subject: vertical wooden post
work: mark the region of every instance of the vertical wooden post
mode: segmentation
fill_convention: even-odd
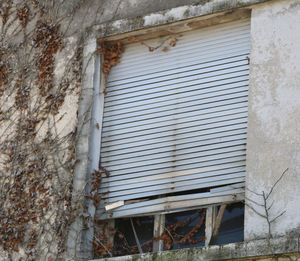
[[[217,213],[217,206],[211,206],[207,208],[206,215],[205,235],[205,246],[208,246],[212,236],[216,221]]]
[[[159,237],[163,234],[165,225],[165,215],[163,214],[157,214],[159,215],[155,215],[154,220],[154,231],[153,235],[155,238]],[[163,240],[153,241],[153,252],[158,252],[163,250]]]

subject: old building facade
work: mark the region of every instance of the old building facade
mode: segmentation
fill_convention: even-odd
[[[300,0],[233,0],[137,1],[133,0],[109,1],[7,1],[1,3],[0,103],[1,159],[1,191],[0,260],[248,260],[296,260],[299,253],[300,197],[298,187],[300,183],[299,129],[300,103]]]

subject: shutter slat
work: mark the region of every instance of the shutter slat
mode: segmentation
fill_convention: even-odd
[[[147,193],[147,196],[153,195],[157,195],[156,191],[161,190],[165,191],[163,193],[171,193],[189,190],[199,189],[207,187],[207,183],[211,183],[222,182],[222,183],[226,180],[230,180],[230,183],[235,183],[245,181],[244,172],[239,172],[235,173],[232,173],[225,175],[212,176],[193,179],[177,182],[167,182],[165,183],[161,181],[159,184],[147,186],[138,186],[133,189],[129,189],[116,191],[110,191],[109,194],[103,193],[101,198],[106,199],[108,194],[110,198],[114,198],[124,196],[123,200],[127,200],[137,197],[133,194],[139,194],[138,197],[142,197],[141,194],[144,195]],[[155,186],[155,190],[153,190],[153,186]],[[192,186],[189,188],[187,187]]]
[[[176,79],[176,84],[179,80],[184,81],[188,78],[196,75],[199,77],[196,79],[200,79],[199,74],[201,72],[201,78],[205,78],[209,76],[213,73],[214,77],[216,72],[221,72],[227,69],[236,67],[244,65],[248,65],[248,62],[244,56],[233,59],[233,58],[227,60],[215,62],[212,65],[204,67],[196,66],[190,67],[192,66],[182,68],[180,73],[178,70],[173,73],[172,71],[168,71],[164,74],[159,77],[141,80],[133,82],[125,83],[119,83],[113,89],[113,86],[107,86],[107,90],[109,94],[107,101],[118,99],[127,98],[135,95],[139,91],[138,95],[143,95],[149,93],[157,91],[157,89],[151,86],[158,83],[162,84],[166,82],[171,84],[175,77]],[[160,89],[165,85],[160,85]]]
[[[174,157],[185,154],[194,153],[201,151],[212,150],[212,149],[225,147],[243,144],[245,143],[246,136],[247,136],[244,129],[239,129],[241,130],[232,131],[228,133],[220,134],[225,137],[219,137],[215,139],[206,140],[205,142],[197,140],[194,143],[190,142],[189,144],[185,143],[186,144],[185,148],[177,149],[176,147],[176,153],[174,156],[174,147],[170,146],[165,149],[166,150],[161,150],[156,153],[152,153],[149,155],[138,155],[135,157],[125,157],[124,159],[120,159],[116,160],[116,157],[107,157],[101,160],[102,166],[108,168],[114,166],[116,166],[131,163],[135,163],[143,161],[146,161],[158,158]],[[240,133],[240,135],[236,134]],[[111,172],[112,168],[110,168]]]
[[[193,158],[203,157],[205,160],[205,156],[225,153],[229,151],[237,151],[245,150],[245,143],[246,135],[241,135],[239,140],[230,144],[225,144],[220,148],[215,148],[211,150],[200,151],[196,151],[191,153],[185,152],[187,153],[178,154],[171,150],[171,156],[167,157],[163,157],[163,154],[161,155],[162,157],[155,159],[143,160],[138,162],[122,164],[112,165],[108,164],[107,170],[113,175],[113,173],[119,173],[120,170],[126,169],[130,172],[131,168],[136,168],[141,166],[145,166],[149,167],[149,165],[155,165],[161,163],[168,163],[173,166],[173,162],[176,161],[176,165],[180,165],[182,161],[186,161],[190,163],[199,161],[199,159],[195,159]],[[218,142],[217,140],[212,142]]]
[[[180,169],[175,171],[171,168],[166,168],[159,171],[156,170],[152,172],[136,173],[129,174],[127,175],[103,177],[103,184],[107,182],[118,182],[130,179],[141,178],[146,178],[155,180],[164,177],[174,175],[178,175],[178,173],[188,173],[186,174],[197,173],[208,172],[218,170],[238,167],[245,166],[245,161],[244,163],[245,156],[240,156],[238,157],[230,157],[232,158],[214,160],[207,163],[202,163],[197,165],[193,165],[189,166],[184,169]]]
[[[179,149],[187,148],[192,146],[202,146],[206,144],[218,143],[218,141],[222,141],[221,137],[228,137],[232,136],[231,133],[225,132],[219,132],[211,134],[205,135],[203,136],[196,132],[192,132],[187,134],[177,135],[172,140],[172,136],[163,137],[154,139],[149,139],[145,141],[137,141],[133,143],[126,143],[113,146],[107,148],[108,155],[113,149],[118,148],[114,150],[126,150],[126,154],[127,153],[144,150],[148,150],[154,148],[170,147],[173,152],[176,145],[176,150],[181,150]],[[237,134],[236,132],[245,133],[245,130],[239,130],[234,132],[238,139],[243,136]]]
[[[104,188],[99,192],[103,194],[103,198],[106,198],[106,192],[110,192],[109,197],[124,195],[128,195],[141,192],[152,191],[151,186],[155,186],[155,190],[162,188],[168,188],[173,189],[179,187],[184,187],[188,186],[192,184],[202,184],[209,181],[213,181],[221,179],[226,179],[230,178],[232,174],[238,174],[237,177],[244,177],[244,171],[231,171],[227,170],[223,171],[223,175],[216,172],[204,173],[198,173],[198,175],[185,175],[183,180],[183,177],[179,177],[176,179],[172,179],[170,183],[170,177],[163,179],[157,179],[149,181],[145,181],[141,178],[139,178],[140,182],[139,183],[133,182],[127,185],[125,183],[121,186],[109,186],[109,188]],[[140,190],[134,190],[138,188]],[[116,194],[111,194],[114,192]]]
[[[241,61],[245,59],[245,57],[249,55],[248,52],[240,55],[228,58],[227,56],[216,61],[212,61],[204,63],[203,62],[182,67],[168,70],[161,72],[153,73],[149,75],[144,75],[135,77],[131,79],[115,81],[111,83],[107,83],[107,88],[111,96],[112,95],[117,95],[132,92],[131,88],[124,88],[125,85],[131,84],[134,86],[139,85],[140,82],[150,83],[158,80],[159,79],[165,79],[170,76],[174,77],[174,75],[180,74],[193,71],[197,69],[201,69],[210,68],[214,66],[221,65],[238,61]],[[146,87],[148,86],[143,86]]]
[[[172,150],[174,145],[174,143],[170,143],[168,147],[167,144],[164,148],[161,143],[160,146],[150,145],[152,144],[142,147],[135,147],[134,150],[130,148],[119,150],[112,150],[115,148],[107,148],[107,152],[103,152],[103,157],[121,155],[127,154],[128,157],[136,155],[132,154],[138,152],[140,156],[147,155],[154,153],[161,152],[168,150]],[[246,123],[248,119],[246,117],[230,120],[224,122],[220,121],[220,122],[209,124],[202,126],[196,126],[204,131],[199,133],[199,137],[198,141],[208,140],[215,137],[222,137],[227,135],[227,133],[220,133],[217,128],[213,128],[214,126],[218,126],[219,123],[221,127],[222,126],[232,126],[232,130],[236,130],[234,124],[241,123]],[[176,145],[177,149],[181,149],[189,147],[191,144],[186,142],[186,140],[178,140]],[[244,129],[246,133],[246,128],[244,128]],[[188,130],[187,128],[183,130]],[[209,130],[211,132],[209,135]],[[168,149],[163,149],[166,147]],[[214,129],[215,131],[211,130]]]
[[[151,165],[151,169],[147,168],[147,166],[132,168],[130,170],[122,170],[118,171],[118,175],[110,175],[110,177],[115,177],[120,180],[125,179],[131,177],[138,177],[150,175],[159,175],[168,172],[181,171],[181,170],[212,166],[225,163],[230,163],[238,161],[245,161],[245,150],[241,151],[236,151],[224,153],[221,155],[214,155],[206,156],[205,159],[200,159],[196,164],[194,159],[184,160],[177,162],[176,166],[169,163],[162,163],[154,165]]]
[[[110,121],[122,118],[128,118],[137,116],[147,114],[154,112],[168,110],[170,106],[175,105],[180,106],[184,106],[185,103],[191,103],[197,101],[197,95],[209,93],[212,91],[221,91],[230,90],[234,91],[237,88],[248,86],[248,77],[243,79],[237,79],[237,82],[232,83],[232,79],[230,79],[230,83],[221,85],[213,86],[209,88],[204,89],[198,88],[185,93],[181,93],[181,98],[169,99],[165,100],[153,105],[153,104],[146,105],[138,107],[133,107],[127,109],[123,109],[119,114],[114,111],[107,111],[103,114],[108,118],[104,121]]]
[[[227,126],[229,125],[235,127],[236,124],[247,122],[247,118],[239,115],[234,115],[230,115],[219,122],[217,118],[215,123],[200,124],[201,126],[196,122],[184,122],[177,125],[176,131],[178,134],[181,133],[196,131],[200,131],[205,132],[210,131],[213,133],[219,131],[214,131],[214,129]],[[162,126],[160,127],[147,129],[145,130],[137,130],[133,132],[118,133],[114,132],[107,133],[107,135],[103,137],[103,141],[109,141],[122,139],[126,139],[134,137],[138,137],[141,140],[150,138],[148,135],[158,135],[159,133],[163,134],[159,137],[165,136],[167,133],[172,134],[174,130],[170,130],[170,126]],[[154,138],[157,136],[153,136]]]
[[[220,117],[225,120],[228,118],[236,118],[247,117],[247,104],[243,103],[240,103],[235,106],[238,108],[229,109],[231,110],[218,111],[206,114],[202,114],[200,110],[199,112],[184,113],[180,114],[181,118],[177,118],[173,116],[167,116],[163,118],[160,118],[156,120],[150,119],[142,123],[136,122],[129,124],[122,124],[122,126],[112,126],[104,127],[103,130],[105,132],[109,132],[114,135],[129,132],[141,131],[141,130],[157,128],[165,126],[180,125],[181,123],[190,122],[201,121],[202,124],[208,124],[216,122],[221,121]],[[183,116],[189,116],[188,118]]]
[[[220,169],[216,168],[212,169],[210,168],[194,169],[176,172],[161,174],[163,175],[150,176],[140,177],[138,178],[124,179],[121,184],[117,181],[106,182],[106,180],[103,180],[102,184],[102,193],[109,190],[111,191],[115,191],[129,189],[133,188],[138,186],[155,185],[162,183],[166,183],[170,181],[171,176],[173,182],[179,182],[184,181],[190,179],[195,179],[212,176],[224,175],[232,173],[241,172],[245,172],[245,166],[243,165],[229,168]]]
[[[159,111],[146,114],[140,116],[136,115],[130,118],[110,120],[103,123],[103,127],[113,126],[117,126],[121,127],[123,124],[127,124],[131,122],[136,122],[141,121],[145,122],[148,120],[155,118],[160,118],[166,116],[177,115],[182,113],[186,113],[196,111],[201,111],[201,114],[210,113],[216,111],[220,111],[227,110],[227,108],[236,108],[237,104],[245,102],[247,105],[248,97],[247,99],[248,90],[248,86],[235,89],[230,92],[228,90],[226,95],[226,91],[220,92],[216,92],[215,95],[211,94],[212,98],[204,98],[203,104],[199,104],[199,101],[202,97],[195,101],[187,102],[184,104],[177,104],[170,106],[164,110]]]
[[[167,95],[174,94],[174,89],[179,89],[178,92],[183,92],[184,90],[183,88],[189,85],[202,84],[209,83],[224,77],[230,78],[247,74],[248,69],[250,65],[245,65],[238,67],[232,67],[228,69],[220,71],[207,74],[207,77],[200,78],[198,75],[190,76],[186,77],[182,79],[176,79],[172,81],[156,84],[158,83],[153,83],[153,88],[162,90],[142,95],[138,98],[135,92],[134,95],[136,96],[117,100],[119,99],[109,100],[108,97],[104,107],[112,106],[116,106],[120,104],[136,102],[137,98],[139,101],[152,99]],[[164,90],[163,86],[166,86],[166,90]],[[170,91],[170,86],[174,87]],[[171,86],[174,84],[176,86]]]
[[[176,93],[168,96],[168,100],[166,97],[157,97],[150,102],[146,100],[141,100],[143,101],[138,100],[134,103],[128,104],[120,104],[116,107],[112,106],[106,106],[104,112],[107,116],[118,114],[117,111],[121,114],[125,114],[129,112],[133,112],[143,110],[143,106],[145,109],[153,107],[153,108],[162,106],[170,101],[173,102],[182,98],[188,98],[186,97],[196,96],[201,93],[209,93],[209,88],[220,86],[227,86],[230,90],[233,84],[244,85],[244,81],[249,81],[249,75],[247,71],[241,75],[240,74],[236,75],[230,74],[232,75],[227,75],[222,77],[218,77],[218,79],[214,79],[214,81],[206,83],[196,84],[189,83],[184,86],[180,86],[179,87]],[[181,91],[183,87],[185,91]]]
[[[114,165],[132,162],[136,162],[141,160],[145,160],[161,157],[165,155],[169,155],[170,153],[174,153],[174,147],[170,146],[166,146],[164,147],[160,147],[152,150],[146,151],[149,153],[144,153],[140,151],[134,152],[120,153],[113,155],[109,152],[102,155],[101,162],[104,167],[108,165],[113,167]],[[196,148],[201,144],[201,150],[209,149],[210,149],[210,146],[222,146],[217,144],[210,145],[209,143],[214,141],[208,138],[212,136],[200,137],[196,142],[192,143],[185,143],[177,144],[176,147],[178,155],[183,154],[187,151],[193,152],[193,151],[200,150]],[[246,124],[244,124],[233,130],[228,131],[224,131],[220,130],[219,132],[215,132],[217,135],[214,137],[219,139],[217,143],[221,143],[231,141],[239,140],[239,135],[246,134],[245,128]],[[204,145],[202,140],[206,140]],[[228,126],[231,128],[233,126]],[[213,135],[213,133],[209,135]]]
[[[224,40],[214,44],[209,45],[208,43],[202,44],[204,45],[199,44],[195,47],[190,45],[190,46],[185,47],[189,50],[181,51],[179,46],[184,46],[182,43],[178,42],[176,48],[172,49],[163,56],[157,56],[157,51],[152,54],[148,53],[146,48],[140,50],[143,54],[143,58],[146,58],[150,63],[148,65],[149,70],[146,70],[146,68],[141,66],[142,65],[140,57],[136,58],[132,58],[131,60],[127,58],[126,65],[124,61],[125,61],[126,57],[126,52],[123,56],[123,61],[122,59],[117,74],[113,68],[110,75],[115,76],[116,80],[125,79],[130,77],[127,76],[138,76],[145,75],[149,74],[149,71],[157,72],[165,70],[166,66],[166,57],[170,60],[167,65],[168,65],[170,69],[180,68],[181,64],[177,59],[179,55],[183,55],[187,59],[186,64],[189,65],[199,62],[199,59],[196,59],[195,54],[203,61],[212,61],[220,59],[226,55],[227,57],[234,56],[244,53],[249,50],[249,38],[246,34],[236,37],[232,36],[232,40]],[[130,67],[136,67],[136,70],[134,72],[130,71]],[[206,46],[206,50],[204,49]]]
[[[196,188],[191,184],[190,183],[191,188],[187,187],[182,188],[182,191],[180,188],[176,189],[161,189],[146,191],[146,193],[144,189],[140,189],[141,193],[123,195],[119,196],[111,197],[105,202],[110,203],[115,202],[121,200],[131,200],[136,198],[140,198],[149,197],[156,195],[163,195],[169,193],[178,192],[197,189],[207,188],[217,186],[225,185],[243,182],[245,181],[245,177],[239,177],[239,175],[233,174],[232,175],[232,176],[236,176],[238,177],[228,178],[224,177],[219,179],[219,178],[213,181],[200,184],[197,184]],[[103,200],[105,200],[104,197]]]

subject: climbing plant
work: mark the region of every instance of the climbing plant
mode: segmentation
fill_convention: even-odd
[[[82,213],[84,209],[74,209],[71,205],[73,175],[74,167],[76,163],[75,146],[77,138],[80,133],[77,129],[76,112],[82,77],[82,33],[78,32],[70,33],[71,25],[74,17],[81,7],[87,5],[83,0],[73,1],[70,8],[64,8],[66,1],[12,0],[2,0],[0,4],[0,184],[0,260],[49,260],[55,260],[64,259],[65,255],[68,229],[74,218]]]

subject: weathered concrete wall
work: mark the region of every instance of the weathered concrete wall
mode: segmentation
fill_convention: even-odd
[[[275,1],[253,7],[251,21],[251,55],[250,78],[248,138],[247,153],[247,179],[246,186],[251,190],[257,193],[268,192],[287,167],[287,172],[274,189],[267,202],[269,206],[274,200],[274,204],[270,211],[270,220],[283,211],[287,211],[271,225],[271,232],[275,234],[295,233],[300,231],[300,210],[299,206],[300,194],[299,186],[300,182],[300,98],[300,32],[299,28],[300,20],[300,1]],[[250,240],[254,238],[266,236],[268,232],[267,221],[248,207],[245,214],[245,239]],[[259,204],[263,204],[262,197],[248,190],[246,196]],[[254,204],[249,201],[246,201],[260,213],[264,214],[264,208]]]
[[[299,244],[298,237],[286,238],[288,237],[281,237],[269,241],[265,239],[261,240],[255,240],[250,242],[229,244],[221,246],[198,247],[196,248],[184,249],[139,255],[135,255],[102,259],[98,259],[94,261],[170,261],[174,260],[187,261],[204,261],[247,260],[252,260],[270,261],[274,260],[281,261],[296,261],[299,256]]]

